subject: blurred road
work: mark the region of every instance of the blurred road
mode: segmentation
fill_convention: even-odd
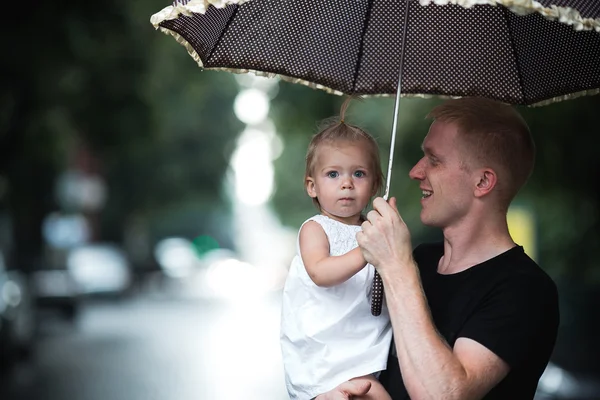
[[[42,327],[39,342],[32,361],[18,366],[10,376],[3,376],[0,385],[0,398],[4,400],[196,400],[204,399],[233,400],[286,400],[278,338],[279,310],[279,298],[247,300],[235,303],[170,295],[151,295],[146,293],[124,300],[87,303],[74,326],[57,318],[47,320]]]

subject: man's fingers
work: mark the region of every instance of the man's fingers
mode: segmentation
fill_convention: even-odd
[[[365,222],[372,224],[381,216],[379,212],[375,210],[372,210],[367,213],[366,220]]]
[[[359,380],[346,382],[339,386],[338,387],[339,389],[349,396],[350,399],[353,396],[363,396],[367,394],[371,387],[371,382],[364,380]]]
[[[357,396],[365,396],[371,388],[371,383],[367,380],[358,378],[360,379],[352,381],[348,381],[343,383],[339,385],[334,389],[326,393],[320,395],[316,397],[316,400],[350,400]]]
[[[388,204],[386,200],[385,200],[381,197],[376,197],[373,201],[373,206],[374,210],[377,210],[380,214],[384,215],[382,211],[383,210],[388,207]]]
[[[393,197],[389,199],[389,204],[394,210],[398,211],[397,208],[397,199],[394,197]]]
[[[389,199],[394,201],[394,205],[393,209],[391,205],[392,204],[380,197],[378,197],[373,200],[373,208],[382,216],[386,219],[394,216],[398,214],[397,210],[395,206],[395,198]]]
[[[387,208],[385,208],[386,212],[388,212],[390,217],[391,218],[395,218],[399,220],[401,222],[403,222],[403,219],[397,207],[397,198],[393,197],[392,197],[388,200],[387,204]]]
[[[402,220],[399,212],[397,208],[397,201],[395,197],[390,198],[388,202],[382,198],[378,197],[373,200],[373,211],[376,212],[372,219],[368,216],[369,221],[373,223],[377,217],[381,216],[384,220],[393,221],[394,219],[398,219]]]

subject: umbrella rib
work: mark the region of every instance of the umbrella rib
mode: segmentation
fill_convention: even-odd
[[[521,67],[520,61],[515,45],[515,41],[513,36],[513,32],[511,28],[510,20],[509,16],[510,10],[504,6],[503,12],[506,23],[506,27],[507,27],[511,44],[511,48],[514,56],[518,79],[519,86],[521,93],[522,100],[524,104],[528,104],[528,101],[525,96],[524,86]]]
[[[222,34],[220,35],[218,40],[212,48],[207,56],[206,61],[207,64],[215,50],[220,44],[222,40],[232,21],[236,15],[239,9],[240,5],[235,5],[235,9],[228,20],[226,25],[223,29]]]
[[[358,75],[364,52],[364,43],[366,32],[368,28],[368,24],[369,22],[374,0],[369,0],[366,12],[360,39],[359,51],[355,68],[353,80],[351,88],[353,94],[356,93],[356,84],[358,77]]]

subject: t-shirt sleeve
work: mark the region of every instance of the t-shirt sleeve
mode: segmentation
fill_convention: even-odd
[[[484,299],[459,332],[458,337],[466,337],[478,342],[493,352],[509,364],[512,369],[517,368],[532,358],[539,358],[541,353],[547,353],[548,358],[553,348],[559,321],[558,312],[558,297],[556,287],[549,279],[541,279],[537,276],[522,275],[508,279],[498,284]]]

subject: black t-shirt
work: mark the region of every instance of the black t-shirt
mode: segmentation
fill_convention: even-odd
[[[443,254],[443,243],[419,245],[414,251],[414,257],[419,267],[424,291],[437,329],[452,348],[458,337],[469,338],[483,345],[504,360],[511,367],[508,374],[484,399],[533,399],[538,381],[548,362],[555,343],[559,321],[558,298],[556,286],[549,276],[530,258],[525,254],[522,247],[517,246],[491,259],[456,274],[442,275],[437,272],[438,263]],[[393,399],[398,400],[409,398],[403,383],[393,343],[387,369],[382,373],[380,380]]]

